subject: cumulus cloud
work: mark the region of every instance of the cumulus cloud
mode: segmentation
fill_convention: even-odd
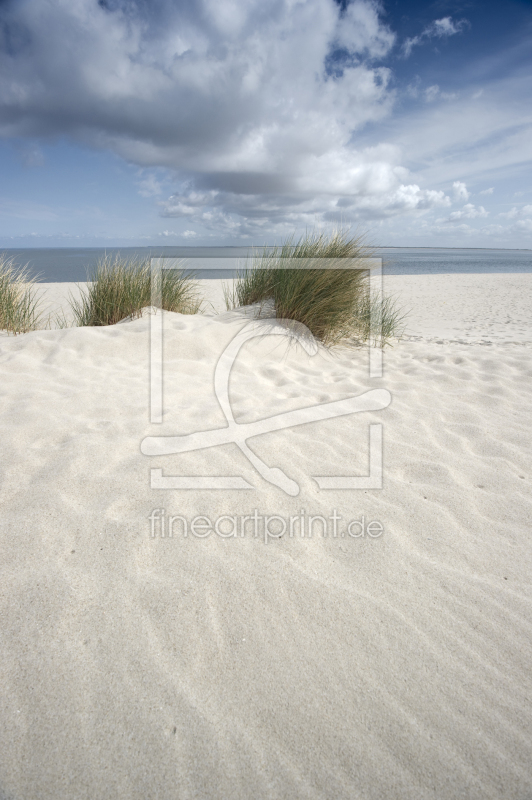
[[[510,210],[510,211],[506,212],[502,212],[498,215],[501,217],[509,219],[513,219],[517,217],[519,212],[517,208],[515,207]]]
[[[387,113],[392,97],[387,90],[388,70],[360,64],[345,70],[341,79],[329,79],[324,72],[324,61],[338,32],[339,8],[332,0],[296,4],[283,0],[266,10],[259,0],[238,3],[206,0],[193,4],[169,4],[162,1],[151,3],[149,17],[141,0],[97,2],[93,0],[29,0],[3,8],[4,25],[19,32],[20,45],[13,55],[4,46],[1,60],[2,134],[9,135],[69,133],[92,144],[110,147],[139,164],[208,170],[276,171],[297,159],[300,151],[324,152],[330,143],[342,146],[354,129]],[[341,36],[357,50],[379,51],[388,38],[385,28],[381,31],[374,4],[360,0],[347,10],[353,22]],[[355,33],[354,21],[364,15],[369,23]]]
[[[512,225],[511,231],[518,233],[532,233],[532,219],[524,219],[518,221],[513,227]]]
[[[532,205],[526,205],[521,208],[513,207],[510,211],[506,212],[501,212],[498,216],[509,219],[514,219],[519,218],[528,217],[532,216]]]
[[[476,206],[468,202],[461,210],[453,212],[449,215],[448,222],[454,222],[464,219],[473,219],[488,216],[488,213],[483,206],[475,207]]]
[[[413,48],[435,38],[447,38],[463,31],[469,24],[467,20],[463,19],[455,21],[450,17],[446,17],[435,20],[423,30],[421,34],[405,40],[402,47],[403,55],[406,57],[410,56]]]
[[[492,195],[494,191],[494,189],[495,188],[492,187],[488,188],[479,192],[480,195]]]
[[[385,56],[395,43],[395,34],[383,24],[379,17],[379,5],[375,2],[364,2],[360,0],[350,3],[338,20],[334,41],[337,46],[355,54],[366,54],[374,58]]]
[[[455,22],[449,16],[435,21],[424,30],[424,35],[431,37],[447,37],[458,33],[467,25],[467,21],[465,19]]]
[[[136,0],[27,0],[0,4],[0,136],[36,139],[65,136],[90,147],[110,150],[145,170],[137,182],[140,195],[156,198],[162,217],[183,217],[228,235],[255,235],[271,226],[300,226],[328,220],[379,219],[449,205],[450,199],[442,192],[424,188],[411,178],[401,162],[401,149],[389,146],[355,149],[353,137],[368,124],[389,116],[395,99],[390,72],[378,62],[394,45],[394,35],[379,17],[380,5],[374,0],[355,0],[343,8],[334,0],[264,2],[260,0],[201,0],[192,3]],[[457,32],[462,24],[443,19],[432,23],[430,36],[447,36]],[[164,201],[164,168],[178,190]],[[327,69],[339,52],[340,69]]]
[[[466,201],[469,199],[470,194],[465,183],[460,181],[455,181],[452,188],[453,194],[453,199],[455,202]]]
[[[273,190],[269,193],[238,192],[228,179],[225,187],[212,186],[200,191],[184,184],[180,192],[159,203],[161,216],[195,220],[207,229],[248,236],[257,236],[270,225],[270,229],[283,233],[287,224],[292,227],[314,225],[317,217],[326,222],[347,222],[381,219],[451,205],[451,200],[443,191],[426,190],[414,183],[407,183],[408,171],[402,167],[392,165],[399,153],[388,145],[353,153],[348,164],[342,152],[330,152],[321,156],[309,155],[303,174],[294,178],[289,189],[283,192]]]

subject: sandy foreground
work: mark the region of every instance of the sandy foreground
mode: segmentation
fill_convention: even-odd
[[[235,419],[244,425],[304,407],[318,407],[377,389],[391,392],[390,406],[263,432],[248,439],[249,457],[231,441],[189,452],[150,456],[140,452],[144,437],[177,436],[228,426],[213,385],[217,358],[249,322],[242,315],[164,315],[164,423],[149,423],[150,316],[108,328],[46,330],[15,337],[0,335],[0,421],[2,433],[0,500],[1,591],[0,728],[0,798],[4,800],[297,798],[415,800],[530,800],[532,793],[532,498],[531,485],[532,275],[386,276],[385,289],[411,310],[405,339],[385,351],[383,377],[369,378],[367,349],[311,354],[277,335],[244,343],[232,369],[229,395]],[[383,425],[383,489],[320,489],[315,477],[368,475],[370,423]],[[159,489],[150,487],[151,468],[166,477],[231,476],[247,481],[248,489]],[[252,454],[300,486],[294,497],[260,475]],[[70,285],[46,285],[48,309],[60,307]],[[168,537],[168,518],[180,517]]]

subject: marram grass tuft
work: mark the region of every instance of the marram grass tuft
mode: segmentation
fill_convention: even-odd
[[[135,319],[142,316],[142,309],[151,306],[151,277],[150,260],[124,260],[118,256],[113,260],[105,257],[97,266],[94,274],[89,280],[87,287],[80,300],[70,300],[76,326],[105,326],[115,324],[125,319]],[[161,306],[165,310],[187,314],[194,314],[200,312],[201,304],[195,282],[180,270],[163,270],[161,278]]]
[[[279,319],[292,319],[304,324],[325,347],[358,343],[368,341],[383,345],[400,332],[402,317],[391,298],[378,299],[371,291],[367,268],[356,269],[356,260],[370,256],[372,252],[363,242],[361,237],[350,237],[347,231],[337,230],[328,235],[324,233],[309,233],[295,243],[292,237],[279,247],[275,247],[254,258],[251,265],[238,275],[232,291],[224,290],[227,309],[258,304],[258,316],[273,315]],[[355,268],[335,267],[332,259],[353,259]]]
[[[30,276],[27,267],[23,268],[17,267],[12,260],[0,254],[0,331],[5,331],[9,334],[20,334],[35,330],[41,321],[41,315],[38,311],[39,298],[36,291],[36,279]]]

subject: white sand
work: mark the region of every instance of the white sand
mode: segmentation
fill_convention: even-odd
[[[311,356],[272,339],[245,344],[232,373],[231,400],[236,419],[242,423],[384,387],[392,393],[391,407],[267,433],[248,440],[256,455],[300,483],[300,495],[292,498],[262,478],[234,443],[180,455],[149,457],[139,451],[145,436],[185,434],[227,425],[213,391],[216,358],[244,324],[242,318],[165,316],[165,423],[149,425],[149,317],[110,328],[50,330],[0,339],[0,409],[2,432],[0,507],[2,581],[0,797],[4,800],[298,798],[412,800],[529,800],[532,796],[532,506],[531,481],[532,275],[387,277],[385,287],[412,308],[407,340],[386,351],[384,377],[369,380],[366,350]],[[340,515],[339,533],[350,520],[379,521],[385,530],[379,538],[321,535],[263,540],[248,529],[244,537],[150,537],[150,512],[165,508],[167,516],[269,515]],[[384,488],[320,491],[312,475],[364,475],[368,468],[368,424],[384,425]],[[245,491],[151,490],[150,467],[162,467],[164,475],[240,475],[255,488]]]

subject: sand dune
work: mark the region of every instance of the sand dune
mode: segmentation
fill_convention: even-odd
[[[308,353],[278,336],[251,340],[242,347],[232,371],[229,396],[236,421],[245,423],[382,389],[392,393],[389,407],[263,433],[247,441],[254,455],[298,484],[300,494],[292,496],[262,477],[235,442],[173,455],[145,456],[140,449],[145,437],[185,435],[228,425],[213,388],[217,358],[248,321],[240,315],[200,316],[164,315],[164,416],[162,425],[149,424],[150,316],[109,328],[49,330],[0,339],[2,617],[0,797],[11,800],[139,798],[315,798],[527,800],[532,797],[532,585],[530,434],[532,347],[530,275],[388,276],[384,287],[412,309],[405,340],[385,351],[383,377],[369,379],[367,350]],[[320,490],[314,476],[360,476],[369,473],[369,425],[383,423],[383,489]],[[150,469],[162,469],[162,476],[237,476],[253,487],[243,490],[151,489]],[[189,527],[200,516],[208,517],[212,530]],[[173,537],[160,535],[164,508],[165,534],[174,515]],[[293,535],[276,536],[292,517]]]

